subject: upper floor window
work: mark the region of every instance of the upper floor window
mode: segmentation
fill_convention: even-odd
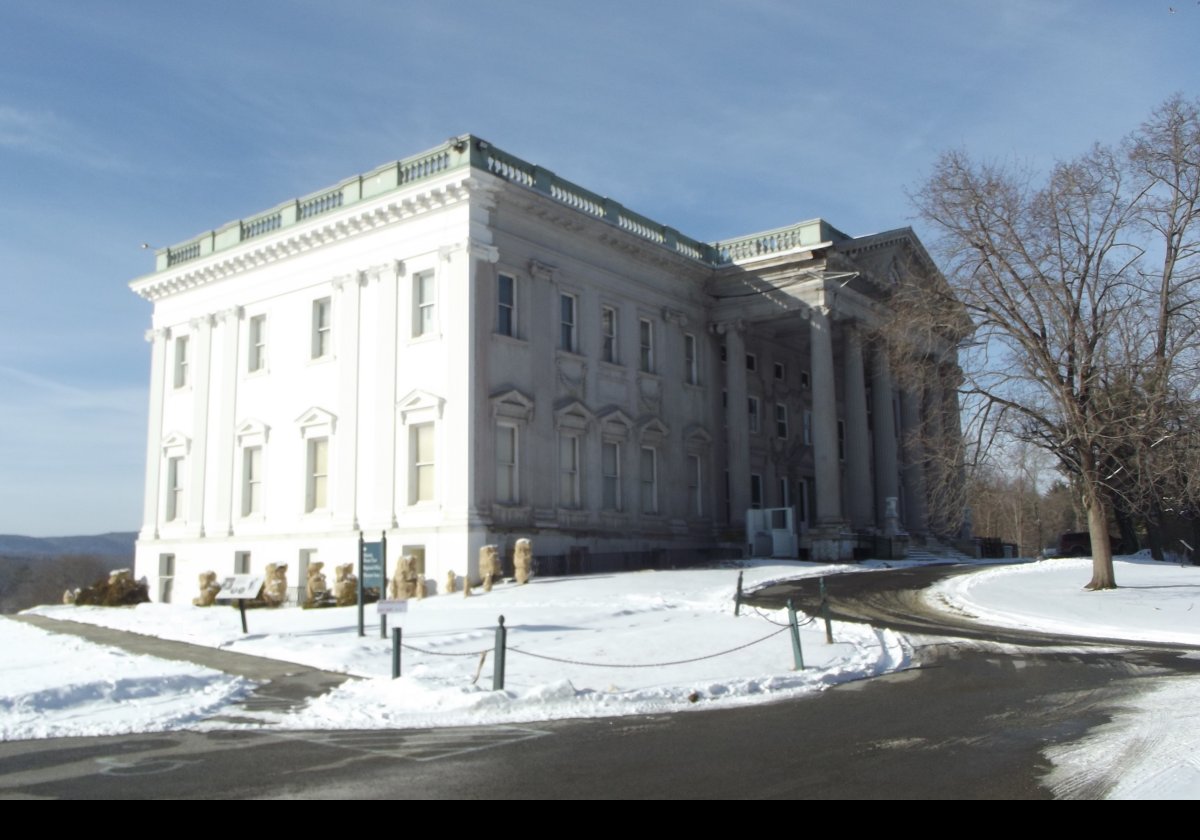
[[[746,370],[749,372],[757,372],[757,355],[752,353],[747,353],[745,357]]]
[[[248,331],[248,351],[247,368],[248,372],[255,372],[266,368],[266,315],[261,315],[250,317]]]
[[[650,373],[654,372],[653,324],[652,320],[641,318],[639,324],[639,342],[640,346],[639,369],[643,372]]]
[[[571,352],[578,352],[577,323],[577,300],[574,295],[563,293],[560,297],[560,326],[559,349]]]
[[[689,333],[684,335],[685,365],[685,380],[687,384],[695,385],[699,383],[696,337]]]
[[[182,517],[183,511],[182,505],[183,493],[183,457],[169,457],[167,463],[166,500],[164,517],[166,521],[174,521]]]
[[[788,438],[789,431],[788,424],[788,416],[786,404],[781,403],[776,403],[775,408],[776,436],[782,439]]]
[[[774,362],[773,369],[774,379],[778,381],[783,381],[785,378],[785,365],[781,362]]]
[[[331,330],[332,325],[331,312],[331,298],[327,297],[312,301],[311,359],[326,358],[332,351],[331,341],[332,337]]]
[[[436,334],[436,284],[435,275],[431,270],[417,274],[414,279],[414,318],[413,337],[432,335]]]
[[[311,512],[328,508],[329,454],[329,438],[308,438],[307,445],[306,496],[306,511]]]
[[[601,310],[602,356],[603,361],[615,364],[618,363],[617,345],[618,325],[617,310],[609,306],[603,306]]]
[[[658,490],[657,450],[652,447],[642,447],[640,455],[640,492],[642,513],[655,515],[658,511]]]
[[[412,503],[433,501],[435,489],[435,454],[434,423],[425,423],[411,427],[410,448],[410,464],[412,472],[412,490],[410,498]]]
[[[188,374],[189,360],[188,356],[189,340],[187,336],[180,336],[175,339],[174,346],[174,373],[173,382],[175,388],[184,388],[188,383]]]
[[[261,446],[247,446],[243,450],[242,503],[242,515],[246,516],[261,513],[262,509],[263,451]]]
[[[515,337],[516,333],[516,282],[514,277],[508,275],[500,274],[497,279],[497,321],[496,332],[501,335]]]
[[[518,430],[516,426],[505,424],[497,424],[495,434],[496,484],[496,502],[503,504],[516,504],[519,500],[518,467]]]
[[[617,511],[622,510],[621,473],[620,465],[621,457],[621,443],[614,441],[603,441],[601,452],[601,463],[603,494],[602,502],[604,510]]]
[[[750,396],[748,399],[749,431],[752,433],[758,433],[761,427],[760,416],[760,402],[758,397]]]
[[[559,502],[561,507],[568,508],[579,508],[581,504],[579,449],[580,438],[575,435],[560,433],[559,438],[559,455],[560,487]]]

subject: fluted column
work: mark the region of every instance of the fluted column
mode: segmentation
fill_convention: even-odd
[[[886,348],[879,345],[873,355],[872,382],[872,394],[874,429],[875,477],[875,499],[876,521],[882,526],[887,524],[887,499],[899,497],[898,474],[897,441],[893,403],[893,386]]]
[[[361,275],[356,272],[335,279],[332,284],[339,296],[334,308],[338,316],[336,348],[338,371],[338,437],[334,447],[331,473],[336,476],[332,499],[335,526],[357,529],[359,404],[360,309]]]
[[[242,466],[236,457],[234,436],[236,421],[235,412],[239,383],[238,369],[239,341],[241,332],[242,312],[240,306],[217,312],[216,318],[220,326],[220,376],[216,393],[218,422],[215,436],[217,453],[215,459],[217,496],[214,533],[229,535],[233,533],[235,487],[235,476]]]
[[[844,393],[846,434],[845,447],[846,451],[849,519],[855,530],[867,529],[874,525],[874,492],[871,477],[871,463],[863,353],[861,336],[856,326],[847,324],[844,334]]]
[[[904,453],[903,483],[905,492],[905,525],[910,532],[923,533],[927,530],[926,488],[924,455],[921,437],[921,393],[911,387],[904,390],[901,397]]]
[[[748,400],[743,326],[739,321],[721,325],[717,330],[724,335],[726,350],[725,374],[727,397],[726,417],[727,431],[727,452],[730,481],[730,526],[745,527],[745,513],[750,505],[750,460]]]
[[[187,524],[193,535],[202,537],[206,534],[204,525],[206,493],[206,482],[213,479],[206,474],[209,468],[208,449],[209,405],[212,374],[211,354],[212,334],[214,318],[211,314],[191,321],[195,350],[193,368],[191,372],[193,386],[193,435],[188,492],[186,496],[188,509]]]
[[[832,321],[826,307],[813,307],[810,318],[810,380],[812,388],[812,435],[814,462],[816,526],[840,526],[843,522],[838,451],[836,395],[832,332]]]

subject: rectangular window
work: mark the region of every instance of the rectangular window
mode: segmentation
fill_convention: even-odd
[[[173,521],[182,517],[183,509],[182,505],[183,493],[183,457],[170,457],[167,463],[167,471],[165,517],[165,521]]]
[[[647,373],[654,373],[653,336],[653,322],[644,318],[640,320],[639,332],[640,336],[640,349],[639,366],[641,371]]]
[[[248,351],[247,370],[251,373],[264,370],[266,366],[266,315],[253,316],[249,321],[248,334]]]
[[[331,299],[327,297],[313,301],[312,312],[311,359],[319,359],[327,357],[331,352]]]
[[[757,474],[751,474],[750,479],[750,500],[751,508],[760,510],[763,506],[763,485],[762,476]]]
[[[581,507],[580,490],[579,437],[560,433],[559,438],[559,454],[560,486],[559,503],[562,508],[577,508]]]
[[[760,432],[761,427],[760,412],[760,401],[758,397],[748,396],[749,432],[756,433]]]
[[[618,325],[617,310],[612,307],[604,306],[601,311],[602,351],[602,360],[614,364],[618,363],[617,344],[617,335]]]
[[[174,346],[175,350],[174,367],[174,388],[184,388],[188,383],[188,349],[189,341],[187,336],[180,336],[175,339]]]
[[[436,289],[435,276],[432,271],[418,273],[414,278],[414,320],[413,337],[427,336],[436,334]]]
[[[559,349],[570,352],[577,352],[576,312],[577,304],[576,298],[569,294],[560,294],[560,326]]]
[[[812,446],[812,416],[811,411],[805,410],[802,415],[802,432],[804,445],[808,446]]]
[[[412,503],[434,501],[435,457],[434,424],[428,423],[412,427],[410,441],[411,449],[413,484]]]
[[[328,504],[328,490],[329,466],[328,461],[329,443],[327,438],[314,438],[307,441],[307,475],[306,498],[306,513],[327,508]]]
[[[240,551],[235,552],[234,563],[234,575],[243,575],[250,574],[251,560],[251,553],[247,551]]]
[[[603,507],[605,510],[618,511],[622,510],[620,459],[620,442],[602,442]]]
[[[802,371],[800,374],[800,384],[803,389],[808,389],[810,386],[810,377],[808,371]]]
[[[757,372],[757,358],[755,354],[751,353],[746,353],[746,370],[749,372]]]
[[[775,408],[776,436],[782,439],[787,439],[789,434],[787,406],[782,403],[776,403]]]
[[[774,379],[778,381],[783,381],[785,378],[785,367],[783,363],[779,362],[774,362],[773,369]]]
[[[515,504],[519,501],[517,466],[517,427],[499,424],[496,428],[496,501],[501,504]]]
[[[701,492],[701,459],[699,455],[688,455],[688,510],[691,515],[698,517],[703,516],[703,508]]]
[[[645,514],[656,514],[658,510],[657,483],[657,451],[651,447],[642,447],[640,461],[640,483],[641,511]]]
[[[173,581],[175,574],[175,554],[159,554],[159,602],[168,603],[172,601]]]
[[[497,283],[497,333],[504,336],[515,337],[516,333],[516,283],[515,278],[500,273]]]
[[[687,333],[684,337],[685,363],[685,380],[687,384],[696,385],[699,383],[696,338],[693,334]]]
[[[243,448],[242,516],[261,513],[262,491],[262,460],[263,454],[261,445]]]

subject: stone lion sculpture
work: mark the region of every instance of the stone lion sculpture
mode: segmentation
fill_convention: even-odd
[[[194,606],[203,607],[208,607],[213,605],[221,587],[217,581],[218,575],[213,571],[206,571],[199,574],[199,595],[192,602]]]

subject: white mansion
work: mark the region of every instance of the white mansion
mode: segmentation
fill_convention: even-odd
[[[427,577],[440,583],[448,570],[475,576],[478,549],[493,542],[509,555],[516,538],[530,536],[537,557],[583,569],[621,562],[661,563],[746,549],[748,509],[780,508],[766,527],[794,524],[796,552],[819,560],[879,549],[884,536],[928,533],[924,460],[904,432],[935,416],[947,435],[959,435],[954,389],[898,390],[873,334],[894,286],[937,271],[909,228],[852,239],[820,219],[718,243],[700,243],[467,134],[430,150],[157,252],[156,270],[130,285],[154,306],[145,507],[135,563],[159,598],[168,598],[176,575],[189,592],[199,571],[259,571],[269,562],[286,563],[297,586],[309,561],[351,562],[360,539],[387,535],[390,553],[423,556]]]

